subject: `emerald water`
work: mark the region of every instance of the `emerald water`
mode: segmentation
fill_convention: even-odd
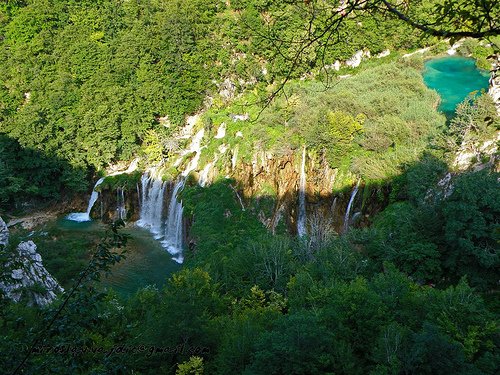
[[[111,275],[103,279],[103,286],[112,288],[120,295],[126,297],[131,295],[141,288],[150,285],[161,287],[165,284],[168,277],[174,272],[180,269],[180,265],[172,260],[170,254],[163,249],[160,243],[152,238],[149,232],[140,228],[133,226],[128,226],[120,231],[130,235],[127,245],[127,249],[126,258],[111,268]],[[103,236],[107,226],[97,222],[78,222],[67,220],[58,220],[57,227],[69,236],[91,236],[97,239]]]
[[[424,82],[428,87],[437,91],[441,98],[441,103],[439,109],[448,116],[452,116],[458,104],[464,100],[471,92],[488,88],[489,78],[488,72],[477,68],[474,59],[462,57],[452,56],[447,57],[432,59],[426,62],[423,74]]]
[[[171,255],[163,248],[159,242],[153,239],[149,231],[135,227],[131,227],[122,231],[131,236],[127,244],[128,251],[126,259],[117,264],[113,267],[111,276],[104,280],[104,285],[109,286],[116,290],[120,295],[127,296],[133,294],[140,288],[150,285],[154,285],[158,287],[162,287],[173,272],[178,270],[182,267],[171,259]]]

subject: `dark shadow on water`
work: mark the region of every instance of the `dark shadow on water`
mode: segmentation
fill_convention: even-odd
[[[158,241],[154,240],[149,232],[130,223],[124,228],[119,231],[130,236],[127,242],[126,251],[126,258],[113,266],[110,274],[102,279],[102,287],[115,290],[120,297],[128,298],[140,289],[149,286],[160,288],[164,286],[170,275],[182,267],[171,259],[171,255],[163,249]],[[107,226],[99,221],[77,222],[62,218],[49,225],[48,233],[58,233],[57,241],[63,241],[70,239],[86,238],[95,243],[104,236]],[[96,245],[92,245],[90,250]]]

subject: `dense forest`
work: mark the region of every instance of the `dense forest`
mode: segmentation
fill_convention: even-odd
[[[284,7],[281,1],[234,1],[229,8],[219,1],[46,1],[11,1],[3,5],[0,27],[2,38],[1,66],[2,128],[2,149],[9,149],[2,175],[6,175],[0,198],[5,202],[24,195],[56,198],[64,190],[86,191],[88,175],[114,161],[130,158],[153,132],[166,139],[183,120],[185,115],[197,111],[207,96],[213,96],[225,77],[234,77],[244,86],[239,89],[257,90],[260,100],[266,98],[268,84],[288,74],[288,60],[277,55],[273,40],[267,36],[267,25],[261,14],[286,13],[288,19],[279,22],[279,37],[284,38],[296,32],[303,20],[290,4]],[[342,27],[342,34],[349,40],[330,49],[326,65],[338,59],[346,59],[362,47],[377,54],[388,48],[411,48],[425,44],[427,39],[395,20],[385,20],[382,25],[376,17],[359,15],[360,20],[351,20]],[[296,78],[313,67],[305,62],[293,73]],[[173,126],[167,129],[158,122],[166,115]]]
[[[45,307],[30,303],[29,293],[44,293],[43,285],[31,285],[16,304],[0,291],[0,372],[26,374],[458,374],[496,375],[500,370],[499,287],[500,200],[498,154],[500,119],[493,98],[484,90],[471,92],[451,113],[440,110],[440,95],[426,85],[422,77],[427,59],[453,52],[474,59],[474,68],[490,70],[493,56],[500,51],[497,2],[418,0],[393,9],[390,1],[174,0],[9,0],[0,3],[0,214],[5,220],[53,207],[65,214],[88,194],[96,180],[115,166],[139,160],[138,170],[104,178],[95,192],[125,201],[124,191],[138,201],[150,170],[161,171],[159,180],[179,185],[180,221],[188,230],[183,263],[179,271],[165,275],[163,286],[148,285],[125,297],[102,282],[129,254],[131,209],[103,234],[68,238],[52,226],[28,230],[9,225],[10,239],[0,244],[1,286],[11,277],[12,257],[20,240],[34,240],[46,268],[66,290]],[[302,194],[309,205],[308,234],[297,233],[297,197],[271,181],[259,182],[257,176],[300,167],[311,178]],[[194,149],[192,136],[179,136],[194,117],[192,125],[205,142]],[[334,205],[347,215],[342,224],[324,216],[325,207],[335,214]],[[326,192],[312,186],[323,184],[328,170],[333,176]],[[349,220],[351,203],[358,206],[358,221]],[[290,207],[289,217],[279,221],[280,205]],[[288,171],[279,182],[297,178]],[[144,210],[144,197],[134,212]]]

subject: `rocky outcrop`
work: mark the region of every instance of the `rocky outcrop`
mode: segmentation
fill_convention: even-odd
[[[360,66],[363,60],[370,59],[372,56],[370,51],[366,49],[362,50],[358,50],[355,54],[345,61],[341,62],[340,60],[336,60],[333,64],[323,66],[327,70],[332,69],[338,72],[342,66],[346,66],[350,68],[355,68]],[[379,59],[391,55],[391,51],[387,49],[374,56]],[[346,77],[345,75],[340,77]]]
[[[21,227],[26,230],[32,230],[37,227],[38,227],[51,220],[55,220],[60,212],[56,210],[48,212],[37,212],[29,214],[29,215],[18,218],[13,218],[7,223],[7,227],[11,227],[19,225]],[[63,208],[56,208],[62,211],[65,209]],[[61,207],[66,207],[66,204],[62,204]]]
[[[494,169],[498,169],[498,147],[500,140],[500,132],[496,132],[496,137],[485,141],[481,143],[475,142],[471,142],[462,144],[456,155],[453,165],[453,167],[459,171],[464,171],[469,170],[478,171],[487,168]]]
[[[217,167],[212,167],[213,161],[208,169],[203,168],[200,174],[206,186],[222,177],[228,177],[235,180],[234,188],[242,198],[246,207],[254,212],[258,219],[273,233],[279,224],[285,224],[289,232],[295,234],[297,230],[301,153],[297,150],[289,150],[279,154],[261,151],[255,152],[251,161],[243,160],[234,161],[238,148],[227,145],[224,155],[217,155]],[[338,170],[331,168],[323,155],[312,152],[307,154],[305,165],[306,175],[305,194],[308,227],[310,227],[314,218],[321,218],[324,222],[315,224],[325,225],[340,234],[344,225],[344,217],[353,187],[347,188],[343,191],[334,191],[334,185]],[[388,196],[389,192],[382,188],[377,191],[364,191],[369,188],[360,185],[360,192],[353,203],[353,214],[358,212],[356,225],[365,225],[371,215],[381,210],[387,203],[382,197]],[[362,207],[363,195],[368,197],[366,206]]]
[[[15,302],[26,301],[27,305],[45,306],[54,301],[59,293],[63,292],[63,288],[59,284],[45,268],[43,265],[41,256],[37,251],[37,247],[33,241],[21,242],[11,254],[6,253],[7,249],[2,250],[7,256],[7,260],[3,265],[0,275],[0,291],[8,298]],[[0,231],[5,234],[8,240],[8,231],[6,226],[2,226],[3,221],[0,217]]]
[[[345,63],[348,67],[355,68],[359,66],[364,58],[370,59],[371,55],[369,51],[359,50],[352,57],[348,59]]]
[[[9,237],[9,232],[6,224],[0,216],[0,246],[6,246],[8,245]]]
[[[105,222],[108,223],[118,219],[121,219],[125,221],[135,221],[139,219],[139,200],[140,202],[139,186],[137,185],[135,189],[118,188],[112,189],[105,188],[101,190],[99,198],[95,205],[92,216],[93,218],[100,219]]]
[[[500,117],[500,54],[496,54],[493,58],[492,68],[490,77],[489,86],[489,94],[493,99],[495,103],[497,109],[497,113]]]

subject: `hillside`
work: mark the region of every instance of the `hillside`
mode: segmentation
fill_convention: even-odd
[[[393,8],[385,1],[165,0],[9,0],[0,4],[0,322],[0,360],[6,373],[45,374],[464,374],[497,374],[500,369],[498,285],[500,197],[498,63],[500,54],[496,2],[414,1]]]

